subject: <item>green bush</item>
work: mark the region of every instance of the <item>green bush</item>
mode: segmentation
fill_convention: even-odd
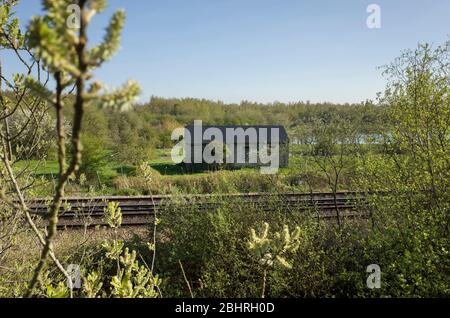
[[[266,297],[446,297],[450,296],[449,283],[448,239],[435,237],[428,230],[402,229],[392,226],[374,227],[371,221],[345,219],[339,230],[334,220],[316,218],[314,212],[288,211],[265,212],[257,207],[244,207],[237,202],[218,202],[214,212],[201,211],[193,207],[188,209],[169,206],[160,213],[161,223],[158,229],[157,271],[164,277],[163,289],[166,296],[189,297],[189,289],[178,262],[181,262],[195,297],[261,297],[262,267],[247,249],[251,228],[257,228],[264,222],[268,222],[273,231],[281,231],[286,224],[291,228],[298,226],[302,234],[300,246],[289,259],[292,264],[292,269],[267,272]],[[368,276],[366,269],[369,264],[379,264],[382,272],[382,289],[369,289],[366,284]],[[383,220],[394,220],[396,215],[383,215]]]

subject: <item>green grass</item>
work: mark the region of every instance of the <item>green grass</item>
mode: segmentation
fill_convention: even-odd
[[[265,184],[271,177],[260,176],[258,168],[244,168],[235,170],[205,171],[189,172],[181,165],[174,164],[170,155],[171,149],[156,149],[154,157],[146,162],[159,174],[157,190],[162,192],[164,187],[171,185],[184,191],[196,191],[192,187],[198,186],[201,191],[209,191],[206,183],[214,183],[217,191],[221,191],[223,187],[215,184],[216,182],[243,185],[238,187],[238,191],[245,191],[245,187],[253,190],[257,183]],[[309,175],[314,188],[320,192],[327,186],[323,178],[318,172],[318,168],[311,158],[302,155],[299,146],[293,145],[290,154],[290,162],[289,167],[279,169],[278,178],[282,184],[273,184],[274,192],[279,188],[291,187],[293,191],[298,187],[305,187],[304,174]],[[133,177],[138,176],[139,166],[110,161],[104,164],[97,172],[99,177],[93,175],[84,187],[77,187],[76,182],[70,189],[76,193],[85,193],[92,185],[95,191],[100,191],[105,194],[112,194],[121,190],[119,176]],[[58,176],[58,161],[48,161],[22,161],[15,164],[14,169],[18,172],[27,167],[31,171],[35,170],[35,176],[44,177],[49,180]],[[129,190],[138,190],[140,185],[135,185],[136,189]],[[305,190],[300,188],[296,190]]]
[[[35,175],[40,176],[42,176],[51,177],[52,173],[55,177],[58,173],[58,162],[56,161],[46,161],[30,160],[28,161],[20,161],[15,163],[13,167],[16,172],[19,172],[24,169],[30,170],[34,171]]]
[[[156,149],[156,158],[148,161],[148,164],[159,173],[163,176],[168,177],[186,175],[186,176],[193,175],[204,175],[212,173],[208,171],[198,171],[193,173],[188,171],[181,165],[173,163],[170,156],[170,149]],[[35,170],[35,175],[40,177],[42,176],[49,179],[56,178],[58,171],[58,162],[54,160],[41,161],[33,160],[28,161],[19,161],[14,165],[14,169],[18,172],[27,167],[31,171]],[[98,172],[101,183],[109,184],[116,177],[121,175],[130,176],[136,175],[137,166],[122,164],[117,162],[109,161]],[[244,168],[237,170],[224,171],[221,173],[232,174],[241,174],[252,173],[260,168]],[[280,169],[280,174],[287,174],[291,173],[293,169],[297,170],[298,165],[296,164],[289,167]],[[297,163],[300,159],[295,157],[295,160],[290,159],[292,163]]]
[[[170,153],[172,149],[156,149],[155,151],[156,155],[154,159],[148,161],[149,165],[154,169],[158,171],[161,175],[165,175],[169,176],[174,175],[179,175],[192,174],[187,171],[180,165],[173,163]],[[28,166],[29,170],[35,170],[35,175],[42,176],[51,177],[51,175],[56,176],[58,173],[58,162],[55,160],[40,161],[36,160],[32,160],[28,161],[20,161],[15,164],[14,167],[18,172]],[[120,175],[133,175],[138,167],[131,165],[123,164],[111,161],[105,164],[98,173],[102,179],[109,180]],[[231,171],[231,173],[241,171],[253,171],[258,168],[246,168],[241,170]],[[288,172],[291,168],[282,168],[281,171]],[[206,172],[194,173],[197,174],[207,173]]]

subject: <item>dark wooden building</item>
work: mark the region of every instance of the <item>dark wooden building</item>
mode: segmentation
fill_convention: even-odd
[[[235,126],[191,125],[185,126],[184,140],[185,156],[184,163],[188,169],[199,167],[204,169],[213,168],[220,166],[226,168],[260,167],[270,165],[267,163],[268,157],[277,155],[278,167],[287,167],[289,163],[289,139],[286,131],[284,127],[280,125],[258,125],[254,126],[244,125]],[[203,156],[205,152],[215,155],[214,151],[210,151],[213,146],[218,148],[223,147],[224,162],[212,162]],[[271,152],[276,148],[277,154]]]

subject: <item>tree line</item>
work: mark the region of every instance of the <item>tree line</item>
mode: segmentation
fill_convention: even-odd
[[[385,129],[386,121],[384,107],[376,105],[369,101],[358,104],[311,103],[307,102],[262,104],[244,101],[239,104],[226,104],[222,102],[203,99],[189,98],[165,98],[153,96],[147,103],[134,104],[130,111],[120,112],[112,112],[106,109],[95,107],[87,107],[82,137],[85,145],[85,152],[91,152],[88,157],[107,156],[117,162],[135,164],[154,157],[157,149],[170,148],[174,143],[171,139],[172,132],[175,128],[182,127],[196,120],[202,120],[205,124],[214,125],[259,125],[280,124],[285,126],[288,131],[292,141],[315,138],[317,134],[314,128],[319,123],[326,125],[335,122],[345,124],[350,126],[361,135],[369,135],[379,133]]]

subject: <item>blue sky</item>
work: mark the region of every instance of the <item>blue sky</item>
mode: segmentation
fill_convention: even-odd
[[[260,102],[309,100],[313,102],[357,102],[375,98],[377,92],[383,90],[385,83],[377,67],[393,60],[402,50],[415,47],[418,42],[443,43],[450,33],[450,0],[349,0],[343,1],[321,0],[308,1],[292,0],[110,0],[108,10],[94,20],[90,34],[91,41],[100,40],[109,17],[116,8],[124,8],[127,13],[127,22],[124,30],[121,51],[95,75],[112,87],[132,78],[139,81],[144,91],[141,100],[145,101],[152,95],[167,97],[195,97],[232,102],[247,100]],[[25,26],[30,16],[40,13],[40,0],[22,0],[17,11]],[[369,29],[366,25],[367,16],[366,7],[372,3],[378,4],[381,9],[381,29]],[[9,57],[3,57],[6,61],[4,67],[11,72],[17,71],[12,63],[8,64]]]

